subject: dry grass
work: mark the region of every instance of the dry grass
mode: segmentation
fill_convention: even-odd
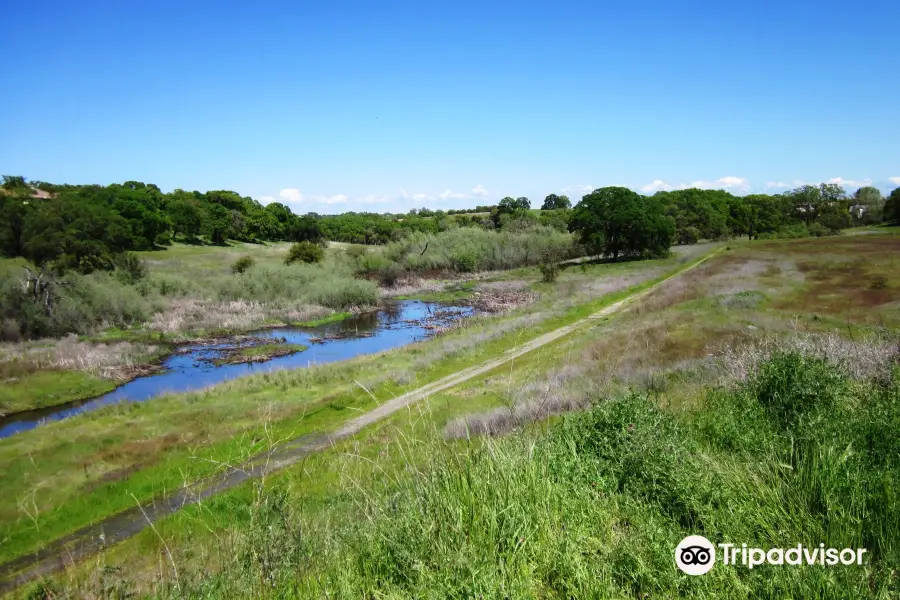
[[[234,330],[250,330],[275,324],[315,320],[327,316],[334,311],[324,307],[313,305],[301,305],[285,307],[277,304],[253,302],[243,300],[229,301],[212,301],[186,298],[174,300],[166,311],[155,314],[147,324],[149,329],[170,334],[182,333],[191,331],[223,329]]]
[[[106,343],[93,343],[79,341],[76,335],[70,335],[51,344],[45,341],[0,344],[0,364],[6,363],[10,369],[25,372],[37,370],[74,370],[85,371],[103,378],[115,380],[127,379],[134,374],[134,370],[145,365],[150,358],[158,354],[159,348],[154,345],[128,342]]]
[[[382,298],[392,298],[400,296],[407,296],[439,292],[443,291],[446,285],[446,281],[435,279],[420,278],[413,276],[401,280],[391,287],[381,287],[380,290]]]
[[[891,368],[900,356],[900,345],[895,335],[886,331],[858,339],[847,339],[834,333],[823,333],[797,332],[788,336],[766,335],[743,345],[726,347],[710,361],[710,366],[726,380],[742,380],[755,371],[757,366],[777,352],[796,352],[806,356],[821,358],[845,371],[856,379],[862,380],[874,378],[885,379],[889,376]]]
[[[665,323],[617,332],[608,339],[590,345],[579,355],[570,356],[561,368],[540,374],[541,379],[509,390],[506,406],[457,418],[446,423],[444,437],[455,439],[476,435],[500,435],[565,412],[587,409],[598,398],[610,397],[626,389],[633,389],[668,404],[679,403],[683,397],[698,397],[703,388],[746,379],[761,364],[778,352],[796,352],[806,356],[824,359],[858,380],[889,377],[891,367],[900,360],[900,345],[894,335],[885,333],[851,341],[834,333],[822,334],[797,331],[782,335],[770,333],[759,337],[743,336],[736,330],[720,338],[711,330],[697,332],[697,341],[691,342],[692,351],[675,350],[664,334]]]
[[[585,378],[586,372],[585,365],[565,367],[547,374],[545,379],[527,384],[516,390],[512,402],[505,406],[485,412],[465,416],[453,419],[445,425],[444,436],[450,439],[458,439],[476,435],[500,435],[529,424],[563,413],[586,408],[590,405],[590,396],[581,384],[590,380]]]
[[[509,311],[532,303],[536,299],[537,295],[523,290],[493,288],[489,288],[484,291],[478,291],[474,292],[471,304],[479,311],[491,313],[500,313]]]

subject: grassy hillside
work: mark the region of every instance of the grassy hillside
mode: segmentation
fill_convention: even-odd
[[[107,587],[153,596],[374,597],[670,597],[674,595],[733,597],[879,596],[897,594],[898,509],[894,495],[898,450],[889,434],[899,423],[895,361],[899,238],[887,234],[733,244],[706,263],[659,287],[625,311],[516,359],[512,364],[444,392],[276,475],[237,488],[174,515],[47,584],[79,595]],[[61,423],[0,443],[1,458],[13,467],[5,477],[4,558],[10,558],[85,523],[161,491],[304,433],[324,431],[398,393],[463,368],[620,297],[622,290],[675,268],[678,259],[641,263],[571,266],[552,284],[540,283],[536,270],[511,271],[479,286],[528,286],[540,299],[501,318],[477,319],[433,341],[340,366],[251,378],[192,394],[116,409]],[[765,547],[821,543],[866,547],[871,561],[864,567],[731,570],[720,565],[705,577],[688,578],[671,563],[675,544],[688,533]]]

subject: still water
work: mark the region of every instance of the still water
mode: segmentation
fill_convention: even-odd
[[[426,338],[437,327],[445,326],[457,319],[472,313],[471,307],[450,306],[420,301],[397,301],[387,305],[382,310],[360,314],[337,323],[313,328],[275,328],[249,333],[252,337],[284,339],[289,343],[306,345],[308,350],[259,362],[216,366],[212,361],[222,355],[222,350],[233,345],[213,344],[182,347],[163,361],[163,372],[137,378],[102,396],[74,403],[15,414],[0,420],[0,439],[36,427],[42,422],[57,420],[122,401],[142,401],[167,393],[195,390],[242,376],[289,368],[302,368],[312,365],[329,363],[402,346]]]

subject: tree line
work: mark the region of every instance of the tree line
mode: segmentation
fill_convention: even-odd
[[[722,190],[690,189],[658,192],[652,196],[643,196],[627,188],[611,187],[598,189],[586,195],[575,207],[569,220],[569,230],[578,234],[581,242],[590,253],[616,258],[623,256],[657,256],[667,252],[671,244],[692,244],[702,240],[716,240],[744,236],[750,239],[832,235],[846,227],[900,221],[900,188],[894,189],[886,199],[878,189],[870,186],[860,188],[850,196],[840,185],[826,184],[804,185],[777,195],[757,194],[738,197]]]
[[[228,190],[162,192],[156,185],[133,181],[109,185],[64,185],[28,181],[22,176],[4,176],[0,189],[0,253],[9,257],[23,257],[35,264],[82,272],[113,269],[127,251],[157,249],[172,242],[224,244],[229,240],[249,242],[288,241],[317,243],[326,240],[365,244],[387,244],[417,232],[435,234],[459,227],[474,227],[491,230],[523,231],[537,223],[576,233],[589,248],[608,250],[610,256],[655,250],[635,250],[646,245],[679,244],[744,235],[750,237],[824,235],[854,224],[873,223],[900,218],[900,187],[886,199],[875,187],[863,187],[850,196],[837,184],[805,185],[781,194],[737,196],[721,190],[686,189],[643,196],[625,188],[602,188],[584,196],[574,209],[568,197],[549,194],[539,210],[533,210],[527,197],[504,197],[498,204],[446,211],[417,208],[403,214],[350,212],[338,215],[294,214],[288,206],[277,202],[266,205]]]

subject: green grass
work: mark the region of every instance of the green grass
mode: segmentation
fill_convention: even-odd
[[[7,379],[0,388],[0,414],[9,414],[17,412],[53,406],[97,396],[113,390],[117,386],[116,382],[99,378],[80,371],[38,371],[16,377],[11,380]]]
[[[298,327],[311,328],[342,321],[347,318],[353,316],[353,313],[347,312],[335,312],[323,318],[313,320],[296,322],[291,325]]]
[[[428,590],[451,589],[465,596],[471,589],[461,587],[467,571],[452,570],[454,565],[485,575],[482,590],[489,598],[498,588],[554,598],[577,592],[629,596],[711,595],[716,586],[750,586],[747,595],[802,596],[820,590],[824,579],[710,580],[715,585],[696,588],[664,571],[671,566],[671,539],[682,532],[656,505],[642,506],[632,494],[609,489],[602,497],[594,495],[582,504],[570,503],[560,490],[538,487],[531,490],[498,475],[471,483],[480,489],[444,488],[462,495],[447,500],[447,510],[461,510],[466,493],[481,510],[491,510],[484,518],[501,519],[516,507],[496,499],[488,487],[507,491],[510,498],[550,498],[536,507],[527,507],[536,520],[567,524],[566,515],[576,515],[592,526],[587,536],[562,549],[549,541],[532,554],[527,546],[512,554],[486,552],[486,559],[477,558],[484,548],[482,543],[468,545],[464,537],[434,538],[431,547],[428,540],[412,537],[407,554],[413,566],[397,557],[405,552],[387,541],[400,539],[390,533],[404,524],[393,520],[341,541],[320,532],[340,523],[358,523],[353,517],[360,506],[370,506],[377,521],[383,517],[383,503],[424,483],[405,474],[453,468],[454,478],[466,471],[454,463],[470,452],[468,444],[412,443],[412,448],[390,440],[414,440],[423,426],[438,428],[452,416],[503,405],[518,387],[552,377],[563,366],[593,360],[590,374],[610,368],[621,374],[623,385],[641,387],[623,376],[628,369],[680,368],[667,377],[669,388],[653,396],[661,404],[673,407],[664,417],[686,428],[687,465],[709,477],[724,477],[729,490],[750,490],[749,500],[739,505],[743,519],[734,519],[731,535],[752,533],[753,527],[767,526],[761,506],[777,510],[771,495],[791,499],[797,486],[777,487],[778,477],[763,480],[755,468],[772,468],[777,475],[784,475],[767,456],[741,454],[750,448],[726,446],[728,437],[763,436],[743,423],[769,422],[755,413],[728,417],[721,403],[708,406],[696,385],[682,380],[692,372],[680,362],[704,359],[719,344],[755,335],[748,325],[759,330],[796,323],[820,283],[808,273],[832,271],[837,262],[828,256],[835,239],[731,244],[732,248],[671,284],[663,285],[627,312],[517,359],[515,364],[431,399],[428,412],[398,415],[302,465],[269,479],[263,489],[275,491],[257,496],[256,487],[241,487],[156,525],[170,545],[177,547],[182,571],[195,562],[209,561],[210,546],[233,525],[237,541],[252,537],[259,522],[278,529],[266,515],[281,515],[276,499],[287,489],[298,513],[287,516],[300,519],[307,538],[319,554],[346,567],[349,575],[343,580],[336,569],[322,564],[302,564],[303,573],[321,575],[318,580],[349,595],[358,596],[361,588],[388,596],[428,595]],[[101,431],[115,436],[123,421],[139,426],[131,437],[122,440],[163,440],[169,432],[182,435],[201,427],[208,434],[203,450],[185,461],[178,448],[185,444],[199,444],[199,439],[174,440],[172,447],[149,457],[156,461],[116,487],[94,488],[84,501],[101,504],[95,507],[76,509],[81,500],[66,491],[47,504],[60,514],[40,517],[41,526],[50,532],[43,539],[51,539],[77,523],[111,511],[117,505],[110,498],[134,490],[143,498],[155,479],[156,489],[177,485],[182,475],[166,475],[183,468],[189,479],[205,472],[194,464],[210,457],[215,460],[237,459],[266,445],[250,443],[261,433],[258,419],[266,413],[247,414],[249,406],[273,406],[277,415],[271,431],[275,438],[324,429],[374,405],[365,392],[346,382],[361,381],[382,400],[452,372],[594,311],[624,296],[624,291],[601,295],[593,300],[556,313],[549,310],[567,297],[573,281],[588,282],[600,275],[625,275],[649,268],[672,267],[675,260],[566,268],[557,284],[541,289],[548,295],[529,310],[549,312],[525,331],[514,331],[435,360],[429,354],[444,339],[461,341],[483,332],[479,326],[453,334],[449,337],[344,365],[336,365],[313,376],[285,374],[263,382],[252,377],[239,385],[223,386],[213,392],[214,397],[192,395],[165,404],[151,403],[164,422],[148,430],[153,420],[142,412],[106,415],[96,432],[78,429],[54,431],[56,438],[77,435],[84,444]],[[870,327],[873,315],[888,322],[897,314],[889,303],[871,306],[868,313],[856,312],[852,297],[868,285],[864,277],[828,283],[838,300],[824,318],[809,325],[815,330]],[[895,285],[891,269],[897,242],[871,242],[875,235],[842,239],[837,253],[887,272],[887,289]],[[617,568],[591,566],[579,580],[571,560],[550,578],[557,582],[571,580],[588,586],[589,575],[603,583],[603,588],[553,589],[545,575],[552,560],[569,559],[567,552],[595,558],[600,564],[622,551],[629,559]],[[153,532],[146,532],[107,555],[130,565],[146,560],[151,571],[159,566],[150,558],[163,550]],[[529,443],[542,444],[540,433],[545,425],[535,425],[534,437],[510,438],[509,446],[500,449],[511,454],[522,439],[519,461],[528,456]],[[33,546],[42,538],[10,528],[11,556]],[[818,533],[802,516],[812,505],[797,504],[787,532]],[[244,596],[256,585],[238,577],[244,567],[232,565],[227,551],[217,555],[224,569],[245,586]],[[858,591],[858,579],[838,574],[832,583],[851,596]],[[80,462],[98,451],[79,452],[71,466],[49,465],[43,473],[75,471]],[[682,466],[637,464],[636,473],[676,473]],[[376,379],[388,372],[413,371],[415,381],[400,383]],[[413,510],[402,503],[396,519],[410,519],[411,527],[437,521],[416,520]],[[707,504],[702,515],[729,526],[728,514]],[[471,467],[471,471],[505,468],[527,472],[528,462]],[[849,411],[863,398],[842,382]],[[359,553],[382,536],[384,556]],[[701,500],[716,486],[688,488],[684,494]],[[638,456],[665,456],[665,446],[644,447]],[[821,265],[803,272],[803,278],[786,261]],[[550,472],[573,479],[576,475],[555,462]],[[284,412],[289,404],[310,409],[304,416]],[[877,585],[887,585],[883,569],[872,574]],[[764,300],[743,287],[761,285]],[[34,453],[34,438],[16,451]],[[394,580],[392,573],[419,573],[402,581]],[[718,422],[725,427],[715,440],[710,428]],[[652,430],[654,436],[669,444],[667,431]],[[123,442],[110,441],[108,451],[121,452]],[[12,481],[17,498],[29,489]],[[236,592],[226,575],[217,584]],[[697,409],[683,418],[674,407]],[[612,365],[602,364],[603,356],[623,361]],[[854,504],[835,507],[834,511],[856,510]],[[263,548],[249,544],[246,553],[259,553]],[[636,417],[628,412],[624,418],[633,419],[618,426],[626,428]],[[362,499],[353,490],[367,490],[370,497]],[[31,481],[40,481],[40,470],[28,476]],[[45,452],[38,452],[38,464],[48,460]],[[471,452],[483,446],[481,441],[472,441]],[[463,550],[454,555],[450,540]],[[273,549],[286,542],[283,538],[272,542]],[[857,418],[842,413],[845,424]],[[348,467],[349,454],[360,457]],[[649,280],[631,289],[648,288]],[[287,593],[277,586],[274,595]],[[498,542],[498,537],[486,537],[488,542]]]
[[[381,399],[393,397],[496,355],[531,338],[581,318],[631,293],[624,289],[544,319],[525,331],[513,330],[460,351],[431,355],[448,340],[463,339],[489,330],[488,325],[504,321],[485,319],[469,328],[439,339],[333,366],[265,374],[229,382],[204,391],[161,398],[150,402],[119,405],[58,422],[0,441],[0,462],[9,466],[0,476],[0,484],[7,492],[0,501],[0,535],[6,540],[0,550],[0,561],[12,558],[90,522],[133,505],[132,494],[141,501],[214,472],[219,464],[236,464],[265,448],[268,439],[288,439],[313,432],[326,431],[376,404],[355,382],[367,382],[366,388]],[[609,274],[648,267],[637,263],[593,267],[592,272]],[[19,500],[26,496],[35,498],[39,527],[21,511]],[[414,378],[398,383],[389,377],[391,372],[414,371]],[[654,262],[649,265],[680,269],[685,267],[672,260]],[[650,281],[631,290],[646,289]]]
[[[147,566],[162,573],[164,584],[153,588],[157,597],[360,597],[605,598],[894,597],[900,588],[895,566],[900,563],[900,510],[890,494],[900,476],[900,445],[891,431],[900,425],[900,372],[887,381],[857,381],[821,359],[781,353],[763,364],[746,383],[708,389],[692,410],[662,410],[655,401],[636,393],[596,399],[593,408],[498,440],[443,441],[421,425],[391,443],[343,445],[336,454],[312,458],[295,477],[235,491],[160,524],[156,534],[172,542],[189,530],[200,533],[216,521],[233,532],[195,546],[174,547],[180,574],[176,590],[171,569],[154,561]],[[763,548],[805,546],[867,548],[864,567],[716,567],[702,578],[684,575],[672,564],[675,545],[688,534],[704,535],[715,543],[742,543]],[[341,473],[330,478],[343,492],[322,497],[317,477],[325,461],[338,462]],[[113,572],[118,590],[146,589],[144,580]],[[148,531],[137,541],[160,556],[159,541]],[[213,545],[220,547],[214,564],[209,563]],[[89,580],[82,592],[98,587]]]

